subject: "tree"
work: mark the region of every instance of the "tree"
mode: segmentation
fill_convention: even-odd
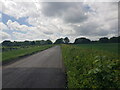
[[[46,44],[52,44],[52,41],[48,39],[47,41],[46,39]]]
[[[94,41],[90,41],[93,43],[98,43],[98,41],[96,40]]]
[[[39,40],[38,39],[35,43],[37,44],[35,45],[41,45],[41,41]]]
[[[74,45],[75,44],[87,44],[92,42],[88,39],[83,37],[81,38],[79,38],[75,39]]]
[[[45,45],[46,43],[46,41],[45,40],[41,40],[40,43],[41,45]]]
[[[109,41],[110,40],[106,37],[102,37],[104,38],[100,38],[99,41],[101,43],[108,43]]]
[[[120,43],[120,36],[118,36],[118,43]]]
[[[54,44],[63,44],[64,43],[64,39],[62,38],[58,39],[57,39]]]
[[[68,44],[70,40],[68,39],[70,38],[66,37],[64,39],[64,43],[67,44]]]
[[[118,43],[118,37],[111,37],[109,41],[111,43]]]
[[[30,45],[30,42],[29,41],[25,41],[24,40],[23,45]]]
[[[35,41],[33,41],[32,40],[31,45],[35,45]]]
[[[12,46],[13,44],[10,40],[6,40],[2,42],[2,45],[5,46]]]

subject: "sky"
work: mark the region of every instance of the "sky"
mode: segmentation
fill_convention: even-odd
[[[40,40],[44,39],[45,40],[49,39],[53,41],[53,43],[56,39],[61,38],[68,37],[72,43],[75,39],[80,37],[84,37],[88,38],[92,40],[97,40],[102,37],[109,37],[118,36],[118,3],[116,2],[37,2],[16,2],[13,0],[1,0],[0,7],[0,36],[2,36],[1,40],[0,41],[1,42],[4,40],[18,41],[33,40]]]

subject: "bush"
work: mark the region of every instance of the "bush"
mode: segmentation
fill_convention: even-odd
[[[68,83],[68,88],[105,88],[103,87],[110,88],[120,88],[120,83],[119,79],[120,75],[120,60],[117,53],[111,53],[108,51],[106,51],[107,49],[106,50],[101,48],[101,50],[97,49],[97,45],[96,47],[96,49],[91,48],[89,45],[86,45],[86,47],[79,45],[80,46],[72,45],[62,45],[62,52],[64,61],[66,68],[67,77]],[[115,49],[113,45],[112,49]],[[101,46],[104,47],[104,46],[105,45]],[[100,44],[96,44],[98,45]]]

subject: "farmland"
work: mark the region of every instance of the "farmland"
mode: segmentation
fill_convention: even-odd
[[[67,87],[70,88],[120,88],[120,66],[119,49],[118,47],[120,44],[114,43],[98,43],[96,44],[62,44],[61,46],[63,59],[65,67],[65,71],[67,75]],[[2,52],[0,54],[2,53],[2,61],[4,62],[13,60],[22,56],[28,55],[32,55],[31,54],[39,51],[44,50],[53,46],[53,44],[51,45],[42,45],[20,46],[4,46],[0,48],[2,48]],[[56,60],[55,58],[55,62],[58,58],[58,56]],[[52,51],[54,51],[53,49]],[[54,52],[53,54],[55,54]],[[47,63],[46,61],[45,63]],[[30,64],[29,62],[28,64]],[[39,59],[38,60],[39,62]]]
[[[48,48],[52,47],[52,45],[41,45],[39,46],[12,46],[8,47],[4,46],[2,48],[2,53],[1,51],[2,55],[2,62],[4,62],[14,59],[18,58],[22,56],[29,55],[36,52],[44,50]]]
[[[69,45],[62,45],[62,54],[64,62],[66,69],[67,76],[68,88],[105,88],[103,87],[110,88],[120,88],[120,59],[118,53],[119,53],[118,48],[119,50],[118,45],[120,45],[120,44],[108,43],[110,44],[87,44]]]

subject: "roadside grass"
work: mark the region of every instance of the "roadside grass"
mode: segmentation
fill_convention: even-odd
[[[20,48],[15,50],[10,50],[2,52],[1,51],[2,55],[2,62],[11,61],[9,60],[15,59],[22,56],[29,55],[33,53],[47,49],[53,46],[51,45],[43,45],[39,46],[33,46],[25,47],[24,48],[22,47],[23,48],[19,47],[16,48]],[[8,48],[7,46],[6,48]]]
[[[75,45],[62,45],[62,54],[64,62],[66,69],[68,85],[68,88],[120,88],[120,59],[118,53],[118,44],[112,44],[108,43],[110,44],[93,44]]]

